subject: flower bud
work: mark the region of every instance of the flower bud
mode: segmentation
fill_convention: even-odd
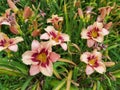
[[[115,62],[104,62],[105,66],[107,67],[111,67],[115,65]]]
[[[83,12],[81,8],[78,8],[78,15],[81,17],[79,18],[83,18]]]
[[[12,25],[11,27],[10,25],[10,31],[14,34],[19,34],[19,32],[16,25]]]
[[[35,37],[40,35],[40,30],[38,29],[36,30],[34,30],[31,35],[31,36]]]
[[[32,16],[32,9],[28,6],[24,8],[23,17],[25,19],[27,19]]]

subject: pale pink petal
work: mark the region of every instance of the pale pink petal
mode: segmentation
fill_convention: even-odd
[[[31,48],[32,46],[32,51],[34,51],[39,50],[37,49],[41,46],[40,45],[39,41],[35,40],[33,40],[32,43]]]
[[[63,21],[63,17],[59,17],[59,21]]]
[[[88,39],[87,41],[87,45],[88,47],[92,47],[95,43],[95,41],[91,39]]]
[[[62,34],[62,36],[65,42],[66,41],[70,41],[70,39],[68,35],[66,34]]]
[[[102,31],[102,35],[104,35],[104,36],[109,34],[109,31],[107,29],[103,28]]]
[[[50,59],[52,62],[56,62],[60,57],[60,55],[54,52],[51,52],[50,55]]]
[[[8,49],[12,51],[17,52],[18,48],[18,46],[19,45],[15,44],[8,47]]]
[[[49,33],[49,32],[53,31],[51,32],[55,32],[55,28],[52,26],[47,26],[47,28],[45,28],[45,31]]]
[[[37,62],[33,62],[32,59],[32,55],[36,52],[31,51],[27,51],[22,55],[22,59],[23,63],[25,63],[27,65],[31,65],[32,64],[37,65],[39,63]]]
[[[91,38],[94,40],[98,42],[103,42],[104,38],[104,36],[100,34],[97,38]]]
[[[23,39],[22,37],[14,37],[16,38],[12,38],[9,40],[13,40],[13,44],[15,44],[24,40]]]
[[[99,28],[100,31],[103,27],[103,23],[99,22],[96,22],[92,25],[95,25],[93,26]]]
[[[95,70],[99,73],[104,74],[102,73],[106,72],[106,68],[104,64],[101,62],[99,62],[99,66],[98,67],[94,67]]]
[[[87,65],[86,69],[86,73],[87,75],[91,75],[94,71],[94,70],[91,66]]]
[[[53,66],[51,62],[47,65],[49,66],[43,67],[41,66],[39,67],[42,74],[44,74],[46,76],[52,76],[53,72]]]
[[[67,44],[66,43],[62,43],[60,44],[62,48],[66,51],[67,49]]]
[[[47,19],[47,23],[51,23],[52,21],[52,19]]]
[[[0,46],[0,51],[1,51],[7,48],[7,47]]]
[[[81,33],[81,38],[86,39],[88,39],[87,32],[88,34],[88,30],[84,29],[83,29]]]
[[[11,24],[9,22],[5,21],[4,21],[0,23],[0,25],[6,25],[11,26]]]
[[[81,61],[87,64],[88,64],[88,58],[90,54],[89,52],[86,52],[82,54],[80,58]]]
[[[102,59],[102,55],[99,51],[98,53],[96,49],[95,51],[94,49],[93,54],[98,57],[98,60],[101,60]]]
[[[39,65],[31,65],[29,73],[31,74],[29,75],[33,75],[31,76],[38,74],[40,72]]]
[[[40,39],[44,39],[47,40],[51,37],[46,33],[45,33],[41,35],[40,38]]]

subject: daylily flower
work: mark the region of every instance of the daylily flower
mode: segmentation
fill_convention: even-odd
[[[40,36],[40,40],[41,39],[47,40],[50,39],[50,43],[54,46],[55,45],[59,45],[59,43],[61,47],[65,50],[67,50],[67,44],[65,42],[69,41],[69,36],[68,35],[55,30],[53,26],[47,26],[49,27],[45,28],[45,31],[48,33],[45,33]]]
[[[53,72],[53,65],[52,63],[57,61],[60,57],[60,55],[54,52],[53,53],[51,47],[48,42],[43,42],[39,43],[37,40],[33,40],[32,45],[31,44],[32,50],[30,51],[26,51],[22,56],[22,60],[25,64],[30,65],[31,65],[30,69],[29,73],[30,71],[30,75],[35,75],[39,73],[40,72],[45,75],[47,76],[51,76]]]
[[[104,64],[101,59],[102,59],[102,54],[101,53],[96,51],[95,49],[92,53],[88,52],[83,53],[80,58],[81,61],[87,64],[86,71],[87,76],[88,75],[91,75],[94,71],[98,71],[97,72],[102,74],[105,72],[106,72],[106,68]]]
[[[52,15],[52,18],[48,19],[47,18],[47,23],[52,23],[53,26],[58,29],[59,27],[58,23],[63,21],[63,17],[58,17],[58,15]]]
[[[99,43],[103,42],[104,38],[104,36],[109,34],[109,31],[103,27],[103,23],[96,22],[92,25],[88,26],[88,28],[87,29],[83,29],[83,31],[81,33],[81,38],[86,39],[87,39],[87,43],[88,47],[92,47],[96,42],[101,42]]]
[[[15,14],[13,12],[12,15],[10,11],[12,10],[8,9],[7,9],[4,15],[0,17],[0,25],[8,25],[10,29],[10,31],[14,34],[19,34],[20,32],[21,31],[19,26],[17,22],[16,23]]]
[[[23,38],[21,37],[10,38],[5,34],[1,32],[0,33],[0,51],[5,50],[10,50],[16,52],[18,50],[18,46],[17,43],[23,41]]]

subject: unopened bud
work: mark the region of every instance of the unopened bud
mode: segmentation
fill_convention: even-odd
[[[40,30],[38,29],[39,30],[34,30],[31,35],[34,37],[41,35],[40,34]]]
[[[24,8],[23,16],[25,20],[26,19],[27,19],[32,16],[32,9],[28,6]]]
[[[104,62],[105,66],[107,67],[111,67],[115,65],[115,62]]]
[[[78,8],[78,15],[81,17],[79,18],[83,18],[83,12],[81,8]]]
[[[10,25],[10,31],[14,34],[19,34],[19,32],[16,25],[12,25],[11,27]]]
[[[110,23],[104,25],[104,28],[108,30],[112,25],[112,22],[108,22]]]

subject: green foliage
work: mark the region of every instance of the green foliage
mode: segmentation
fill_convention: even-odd
[[[19,24],[22,31],[21,37],[22,36],[23,37],[25,42],[21,42],[19,45],[20,50],[18,52],[14,53],[9,53],[11,54],[4,52],[0,52],[0,90],[68,90],[65,88],[70,88],[70,90],[119,90],[120,88],[120,6],[120,1],[118,0],[20,0],[20,2],[17,2],[16,5],[19,9],[20,11],[18,16],[17,17],[17,21]],[[54,73],[52,77],[46,77],[40,74],[33,76],[29,76],[29,66],[27,66],[22,62],[21,57],[24,52],[31,49],[31,43],[33,39],[36,39],[40,41],[39,36],[37,37],[31,37],[31,32],[34,30],[28,27],[32,26],[33,22],[31,21],[37,21],[38,25],[38,30],[39,28],[41,33],[44,32],[44,28],[49,24],[46,23],[47,19],[51,17],[54,14],[58,14],[58,16],[62,16],[64,17],[64,21],[62,24],[62,32],[67,33],[70,37],[71,42],[67,43],[68,47],[68,51],[62,52],[64,51],[56,47],[53,48],[57,53],[58,51],[65,60],[56,62],[53,67],[54,69]],[[80,34],[83,28],[87,28],[89,25],[94,23],[96,19],[99,14],[98,10],[100,7],[109,6],[114,6],[113,10],[111,11],[110,15],[105,18],[106,23],[112,20],[113,24],[110,29],[110,33],[109,35],[105,37],[104,44],[109,45],[106,49],[102,51],[103,55],[103,60],[108,61],[112,61],[116,64],[112,67],[108,67],[106,73],[103,75],[96,73],[96,72],[90,76],[85,75],[85,64],[81,62],[80,61],[80,56],[83,52],[87,51],[91,51],[91,49],[86,46],[86,40],[82,40],[80,36]],[[81,7],[84,12],[87,6],[92,6],[95,14],[92,14],[92,16],[89,21],[85,18],[80,18],[77,13],[77,9]],[[33,17],[28,20],[28,22],[24,22],[24,19],[22,18],[22,14],[25,6],[30,6],[35,12]],[[1,0],[0,3],[0,16],[3,14],[8,7],[7,3],[5,0]],[[9,33],[10,38],[11,37],[18,36],[16,35],[11,34],[7,27],[5,25],[1,27],[0,26],[0,31],[7,33]],[[40,16],[40,10],[44,11],[47,15],[44,17]],[[13,55],[16,54],[16,56]]]

